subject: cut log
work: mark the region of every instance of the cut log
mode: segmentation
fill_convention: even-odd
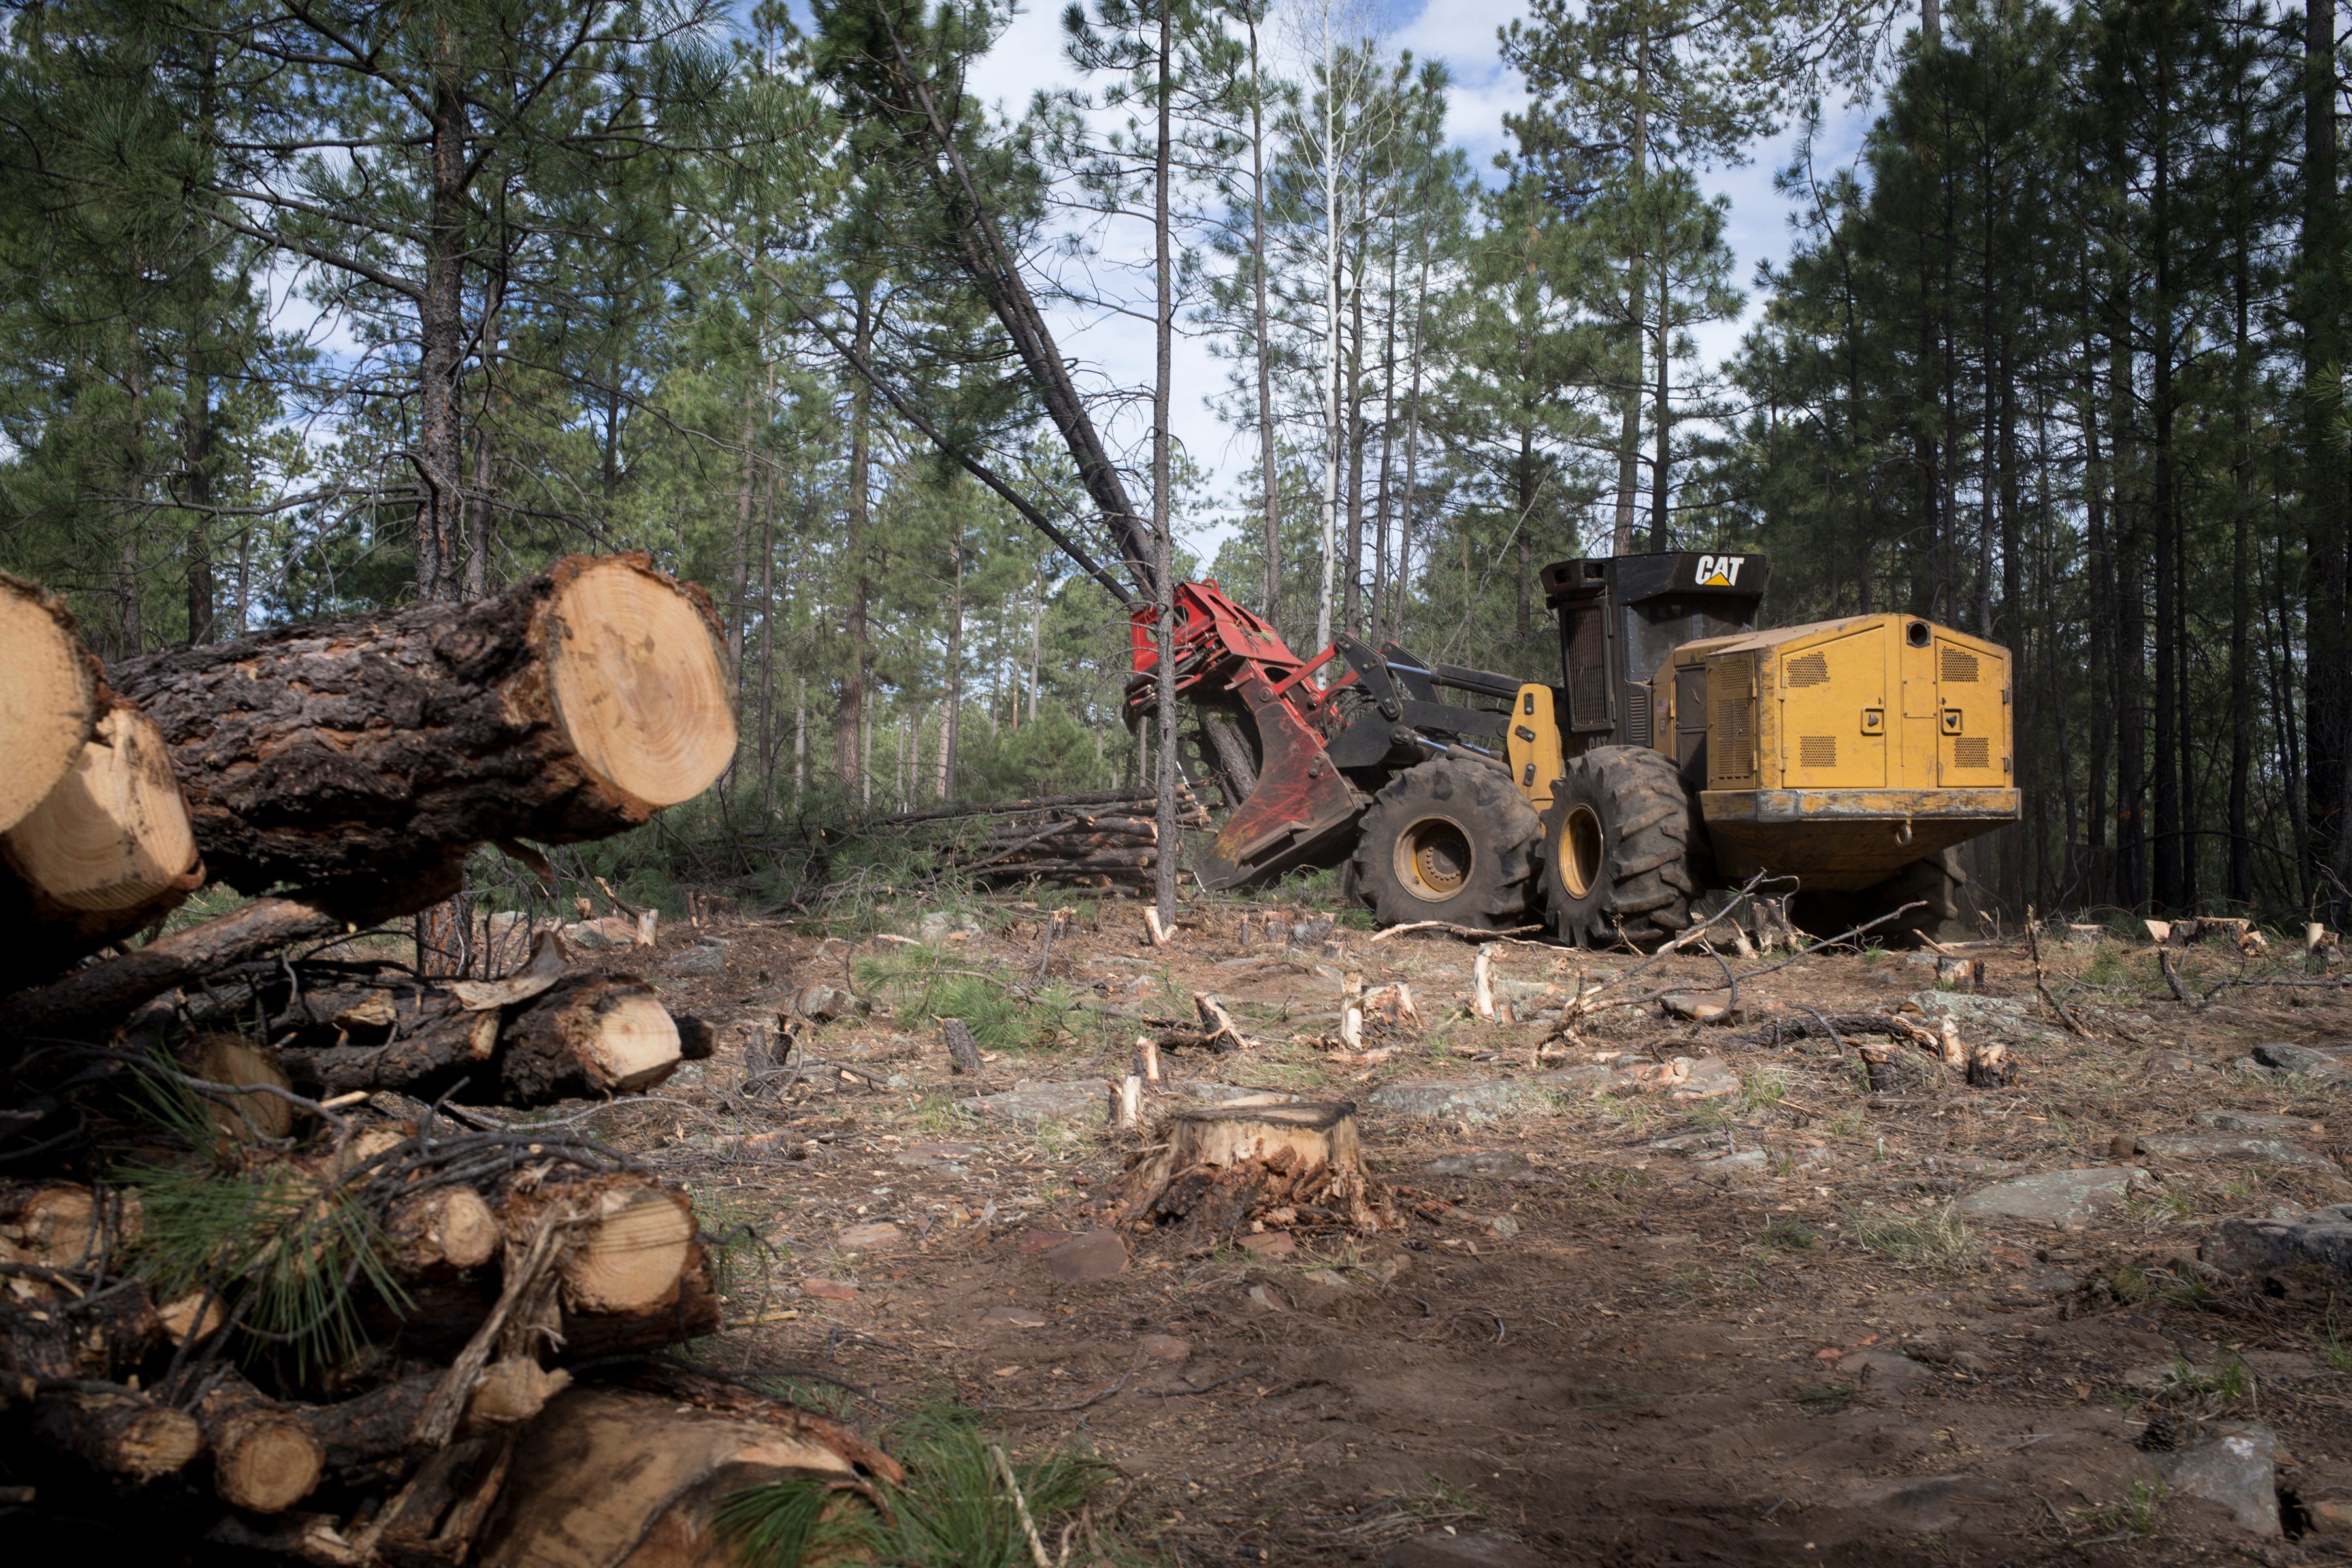
[[[708,1060],[716,1056],[719,1036],[717,1026],[708,1021],[693,1016],[673,1013],[671,1016],[678,1034],[681,1059],[688,1061]]]
[[[260,1513],[279,1513],[311,1494],[321,1478],[325,1449],[298,1412],[263,1395],[245,1379],[231,1371],[196,1403],[194,1413],[214,1456],[214,1486],[218,1495],[232,1505]]]
[[[394,1274],[405,1281],[443,1277],[480,1267],[498,1255],[503,1239],[497,1217],[487,1202],[471,1188],[452,1185],[395,1201],[383,1227],[389,1244],[384,1259]]]
[[[162,738],[152,722],[128,704],[115,704],[98,721],[95,733],[47,794],[0,837],[0,926],[13,936],[0,954],[0,989],[12,989],[59,972],[93,952],[152,925],[179,905],[205,879],[186,810]]]
[[[682,1058],[679,1031],[650,986],[626,976],[575,975],[524,1005],[510,1016],[501,1033],[499,1078],[507,1102],[530,1106],[565,1097],[593,1097],[647,1089],[667,1078]]]
[[[0,833],[11,829],[43,801],[78,759],[108,706],[97,661],[85,651],[70,615],[60,599],[37,586],[0,572],[0,671],[5,671],[7,699],[0,704]]]
[[[468,1079],[473,1100],[485,1100],[497,1098],[497,1077],[490,1065],[497,1052],[501,1016],[496,1012],[468,1012],[453,1007],[386,1044],[372,1047],[294,1047],[281,1050],[278,1057],[293,1087],[312,1098],[328,1098],[355,1092],[398,1091],[432,1100],[463,1079]]]
[[[594,1195],[588,1216],[559,1267],[566,1312],[638,1315],[676,1300],[698,1230],[690,1206],[682,1194],[640,1182],[605,1184]]]
[[[110,672],[116,689],[141,705],[170,744],[201,851],[214,876],[250,893],[289,881],[316,888],[330,903],[351,886],[368,903],[367,884],[429,876],[486,840],[578,843],[642,825],[655,811],[700,795],[733,758],[737,741],[720,624],[706,594],[664,576],[638,554],[572,559],[497,596],[465,604],[430,604],[383,617],[279,631],[126,659]]]
[[[194,1036],[181,1050],[180,1062],[190,1075],[220,1085],[251,1090],[231,1099],[206,1097],[206,1107],[222,1134],[237,1141],[286,1139],[293,1130],[296,1106],[266,1089],[292,1088],[289,1074],[275,1054],[238,1035],[216,1031]]]
[[[40,1439],[74,1455],[94,1469],[138,1482],[177,1473],[205,1450],[205,1436],[197,1420],[187,1413],[155,1402],[130,1389],[115,1392],[79,1388],[42,1394],[37,1405],[33,1428]]]
[[[794,1478],[852,1487],[858,1479],[851,1462],[819,1436],[751,1415],[705,1412],[667,1396],[602,1388],[573,1388],[561,1394],[524,1433],[494,1514],[469,1561],[487,1568],[687,1568],[732,1560],[727,1542],[715,1529],[714,1513],[723,1499],[747,1487]]]
[[[72,1183],[46,1183],[0,1189],[0,1240],[12,1244],[20,1260],[50,1269],[69,1269],[87,1266],[104,1247],[98,1205],[89,1188]]]
[[[1156,1147],[1148,1150],[1118,1182],[1110,1202],[1114,1216],[1132,1224],[1189,1223],[1231,1232],[1256,1213],[1277,1207],[1307,1205],[1361,1229],[1370,1230],[1381,1223],[1373,1188],[1364,1170],[1352,1102],[1220,1105],[1179,1110],[1165,1123]]]

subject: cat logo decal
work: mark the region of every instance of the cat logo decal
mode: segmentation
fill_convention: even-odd
[[[1740,555],[1701,554],[1697,557],[1695,571],[1695,585],[1704,587],[1733,587],[1737,585],[1739,574],[1745,563],[1745,557]]]

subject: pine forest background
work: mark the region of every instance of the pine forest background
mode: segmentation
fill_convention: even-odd
[[[1120,722],[1128,611],[1037,525],[1045,520],[1140,598],[1153,550],[1269,614],[1303,652],[1342,626],[1450,660],[1557,679],[1557,646],[1533,572],[1572,553],[1686,547],[1769,553],[1773,621],[1904,609],[2011,646],[2023,821],[1973,851],[1988,906],[2343,913],[2352,867],[2352,484],[2343,397],[2348,321],[2343,29],[2331,1],[1980,0],[1889,10],[1850,0],[1536,0],[1496,45],[1529,89],[1508,156],[1478,169],[1449,137],[1446,70],[1392,49],[1376,18],[1320,0],[1088,0],[1064,25],[1081,91],[994,106],[964,87],[1006,21],[989,1],[826,0],[809,11],[698,0],[65,0],[7,5],[0,91],[0,567],[65,592],[102,656],[498,588],[569,551],[640,549],[713,595],[740,662],[743,752],[710,801],[615,849],[640,889],[747,879],[790,897],[855,822],[942,800],[1101,788],[1138,779],[1138,745]],[[1157,379],[1126,385],[1079,355],[1068,377],[1136,506],[1123,530],[970,260],[977,211],[1001,234],[1045,314],[1159,338]],[[1742,279],[1701,177],[1795,129],[1777,186],[1803,217],[1791,256]],[[1223,480],[1154,430],[1207,398],[1253,460]],[[1825,104],[1869,112],[1858,159],[1815,164]],[[1175,379],[1165,343],[1181,333],[1215,351],[1214,384]],[[1694,334],[1759,305],[1736,355],[1704,363]],[[945,168],[971,204],[931,198]]]

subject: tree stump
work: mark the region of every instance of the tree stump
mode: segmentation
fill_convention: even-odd
[[[1353,1102],[1232,1104],[1179,1110],[1170,1117],[1114,1192],[1114,1215],[1135,1225],[1185,1224],[1223,1232],[1279,1211],[1370,1231],[1381,1223],[1376,1192],[1363,1168]]]

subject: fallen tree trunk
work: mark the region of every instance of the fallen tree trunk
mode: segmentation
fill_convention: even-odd
[[[736,736],[726,655],[716,614],[702,591],[662,576],[645,555],[573,558],[497,596],[467,604],[431,604],[381,618],[279,631],[123,660],[110,676],[160,727],[187,798],[196,841],[214,877],[255,894],[287,881],[311,886],[319,901],[341,907],[344,885],[362,884],[356,902],[380,908],[385,881],[432,883],[477,843],[508,838],[564,843],[597,838],[643,824],[656,810],[698,795],[734,756]],[[436,901],[439,894],[394,900],[412,910]]]
[[[196,1419],[182,1410],[157,1404],[140,1392],[78,1388],[42,1394],[35,1410],[35,1431],[45,1442],[71,1454],[97,1470],[135,1481],[145,1481],[178,1472],[205,1450],[205,1437]]]
[[[0,572],[0,671],[5,671],[9,699],[0,705],[0,832],[11,829],[46,798],[76,761],[108,706],[98,663],[84,648],[70,615],[60,599],[37,586]]]
[[[0,951],[0,992],[55,974],[91,952],[162,920],[205,879],[185,806],[162,738],[152,722],[128,704],[117,704],[98,720],[95,732],[42,800],[0,837],[0,925],[12,938]]]

